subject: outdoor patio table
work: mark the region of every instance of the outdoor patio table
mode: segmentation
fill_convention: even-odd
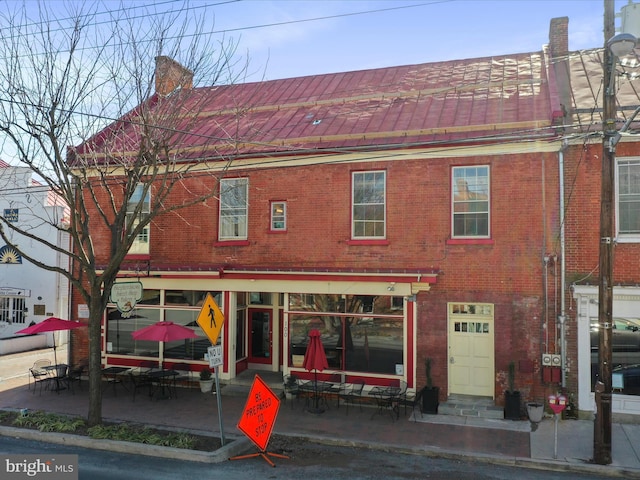
[[[333,385],[331,382],[319,381],[317,383],[313,380],[311,380],[301,384],[299,387],[299,391],[305,395],[308,405],[309,399],[314,401],[318,400],[318,403],[322,402],[326,406],[328,407],[328,403],[326,397],[330,391]]]
[[[166,370],[155,370],[146,374],[148,378],[150,378],[152,383],[157,385],[157,389],[151,391],[152,398],[159,388],[160,394],[158,398],[162,399],[171,398],[172,389],[175,397],[175,380],[179,374],[179,372],[175,370]]]
[[[399,417],[399,396],[401,391],[400,387],[390,386],[385,387],[381,386],[371,388],[370,393],[376,400],[377,408],[371,418],[378,414],[382,414],[389,413],[394,421]]]
[[[55,383],[55,387],[51,390],[58,392],[65,389],[65,387],[61,385],[61,381],[63,381],[66,377],[68,366],[67,364],[57,364],[43,367],[43,370],[47,371],[48,375],[49,381]]]
[[[129,367],[112,366],[112,367],[103,368],[101,372],[103,376],[107,380],[107,384],[113,385],[114,395],[117,395],[116,388],[116,384],[120,384],[126,389],[121,377],[122,374],[129,371]]]

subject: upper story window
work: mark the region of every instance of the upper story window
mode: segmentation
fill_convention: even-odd
[[[150,191],[148,188],[145,193],[145,184],[138,184],[133,194],[127,204],[127,224],[133,230],[137,225],[141,217],[150,213]],[[131,254],[148,254],[150,242],[150,226],[146,225],[136,236],[128,253]]]
[[[619,241],[640,241],[640,158],[633,159],[619,159],[617,163],[618,172],[617,179],[618,186],[617,191],[617,213],[616,218]]]
[[[490,191],[489,166],[468,166],[466,167],[454,167],[452,171],[452,238],[489,238],[490,212]]]
[[[220,182],[220,201],[219,224],[219,240],[247,240],[248,206],[248,178],[236,178],[234,179],[222,179]]]
[[[271,218],[270,229],[273,231],[287,231],[287,216],[287,206],[286,202],[280,201],[272,201],[271,204]]]
[[[357,239],[381,239],[386,237],[386,171],[368,171],[366,172],[354,172],[352,179],[352,238]]]

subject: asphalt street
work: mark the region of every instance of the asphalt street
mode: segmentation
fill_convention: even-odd
[[[274,459],[277,467],[272,467],[260,457],[210,464],[117,453],[4,437],[0,436],[0,459],[7,454],[77,454],[79,459],[78,478],[82,480],[177,480],[216,479],[234,480],[259,479],[307,479],[363,480],[372,479],[398,480],[415,479],[444,480],[462,479],[479,480],[555,480],[597,480],[611,477],[592,476],[573,472],[554,472],[444,459],[427,458],[417,455],[389,453],[357,448],[346,449],[338,446],[319,445],[302,442],[298,444],[288,459]]]

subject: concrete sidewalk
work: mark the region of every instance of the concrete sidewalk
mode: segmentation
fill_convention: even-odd
[[[591,463],[593,452],[593,421],[559,420],[557,431],[557,453],[554,418],[546,417],[533,432],[528,421],[472,419],[446,415],[422,415],[401,409],[399,419],[395,420],[388,414],[377,415],[374,408],[351,406],[348,411],[343,404],[337,409],[334,404],[322,414],[313,414],[306,409],[304,400],[286,402],[282,400],[273,434],[294,436],[332,444],[373,448],[424,455],[472,460],[542,469],[563,470],[640,479],[640,425],[615,423],[612,430],[612,465],[602,466]],[[229,385],[221,387],[222,427],[221,434],[216,395],[202,393],[196,389],[179,388],[175,399],[151,400],[140,394],[133,401],[131,393],[117,385],[117,390],[107,389],[103,395],[103,419],[125,421],[224,436],[229,439],[244,437],[236,426],[244,408],[249,387],[244,385]],[[45,391],[40,395],[28,390],[26,373],[36,357],[47,356],[47,351],[0,357],[0,409],[31,409],[86,416],[88,411],[88,389],[86,383],[82,390],[57,392]],[[7,367],[13,374],[7,374]]]

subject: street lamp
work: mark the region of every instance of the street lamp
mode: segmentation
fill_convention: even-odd
[[[611,463],[612,387],[613,270],[614,226],[614,210],[615,148],[621,136],[616,127],[615,59],[632,53],[637,40],[632,34],[624,33],[613,36],[614,28],[614,1],[605,1],[604,29],[606,42],[604,54],[604,79],[605,85],[603,100],[603,144],[601,190],[599,267],[600,282],[599,286],[598,329],[599,376],[595,386],[596,417],[594,424],[594,463],[606,465]],[[626,130],[637,112],[625,123],[623,130]]]
[[[607,47],[613,56],[617,58],[623,57],[632,53],[635,47],[637,40],[635,36],[629,33],[621,33],[611,38],[607,41]]]

